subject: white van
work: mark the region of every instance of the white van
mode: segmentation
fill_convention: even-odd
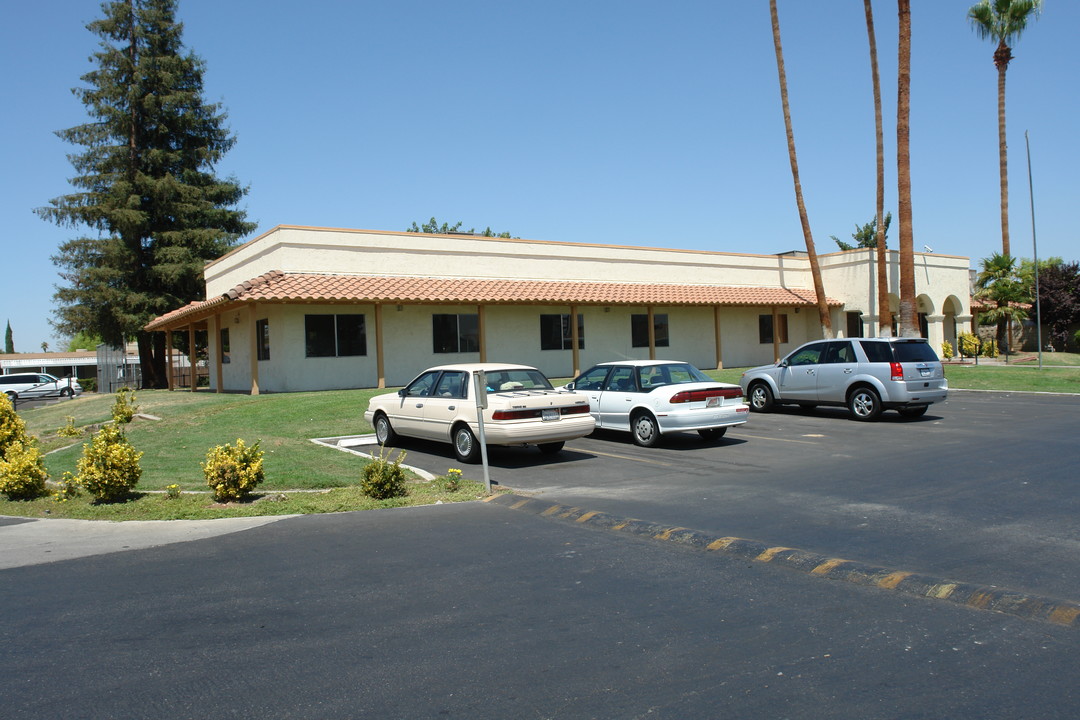
[[[68,397],[81,394],[83,389],[74,378],[59,379],[49,374],[39,373],[0,374],[0,390],[6,394],[13,404],[20,399],[28,399],[50,397]]]

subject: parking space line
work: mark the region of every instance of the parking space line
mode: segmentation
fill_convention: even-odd
[[[819,443],[802,440],[798,440],[786,438],[782,438],[750,435],[741,433],[737,433],[739,437],[763,440],[767,440],[800,444],[806,444],[815,445]]]
[[[672,463],[633,457],[624,455],[593,450],[581,450],[581,452],[586,452],[601,456],[622,459],[667,467],[674,465]]]

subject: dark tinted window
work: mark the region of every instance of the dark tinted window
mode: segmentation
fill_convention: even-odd
[[[867,357],[870,362],[892,362],[893,360],[890,343],[884,342],[874,342],[864,341],[860,343]]]
[[[834,341],[829,343],[826,351],[822,360],[823,363],[847,363],[856,361],[856,357],[850,341]]]
[[[801,348],[787,358],[787,362],[789,366],[820,364],[822,351],[825,346],[824,342]]]
[[[894,353],[898,362],[933,362],[938,361],[938,358],[928,342],[900,342],[894,344]]]

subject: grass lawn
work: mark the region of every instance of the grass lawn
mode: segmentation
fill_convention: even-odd
[[[161,420],[136,419],[124,428],[130,443],[144,454],[140,462],[142,473],[135,498],[125,503],[93,505],[86,495],[65,501],[43,498],[32,501],[10,501],[0,496],[0,515],[41,516],[112,520],[189,519],[329,512],[472,500],[484,494],[483,484],[466,480],[455,493],[443,490],[439,483],[410,482],[408,497],[377,502],[362,495],[357,488],[366,459],[311,443],[310,438],[371,433],[362,415],[370,396],[387,391],[370,389],[253,396],[202,392],[137,391],[135,401],[139,412],[155,416]],[[95,426],[110,420],[113,395],[86,394],[78,398],[20,412],[29,433],[37,437],[43,452],[53,451],[44,460],[51,479],[60,479],[65,471],[74,472],[84,444]],[[214,503],[207,490],[201,467],[210,448],[241,439],[249,445],[259,440],[264,456],[265,479],[255,495],[268,497],[258,502],[221,505]],[[71,416],[75,427],[88,430],[80,439],[57,435]],[[155,491],[176,483],[184,493],[173,499]],[[281,495],[282,490],[315,490]]]

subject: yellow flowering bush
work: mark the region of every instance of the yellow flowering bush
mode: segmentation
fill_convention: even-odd
[[[88,491],[99,502],[110,502],[126,498],[136,485],[141,475],[141,468],[139,462],[144,453],[135,451],[118,425],[110,423],[103,426],[83,448],[83,453],[77,464],[77,483]]]
[[[32,499],[45,495],[47,474],[40,450],[31,442],[24,444],[17,440],[9,444],[0,460],[0,493],[5,495],[11,500]]]
[[[17,414],[8,397],[5,393],[0,393],[0,457],[3,457],[8,446],[15,442],[25,445],[28,441],[25,424],[21,417]]]
[[[139,410],[138,406],[133,404],[136,398],[132,390],[127,387],[122,387],[117,391],[114,403],[111,411],[114,421],[119,424],[123,424],[130,423],[135,413]]]
[[[64,437],[80,437],[83,433],[82,429],[75,427],[74,422],[74,416],[66,416],[66,424],[57,430],[57,435]]]
[[[954,358],[954,352],[952,344],[948,341],[943,341],[941,346],[942,352],[942,359],[948,360]]]
[[[976,335],[970,332],[964,332],[959,335],[959,346],[962,357],[975,357],[978,353],[978,339]]]
[[[263,459],[264,453],[260,450],[258,441],[248,448],[242,439],[238,439],[235,447],[228,444],[210,449],[202,466],[204,475],[216,501],[223,502],[245,499],[264,478]]]

